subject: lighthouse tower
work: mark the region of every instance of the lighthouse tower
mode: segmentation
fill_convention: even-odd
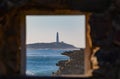
[[[59,44],[59,33],[57,31],[56,38],[56,43]]]

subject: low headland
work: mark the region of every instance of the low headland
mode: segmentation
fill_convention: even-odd
[[[56,43],[57,42],[53,42],[49,43],[37,43],[27,44],[27,46],[26,47],[30,49],[74,49],[72,50],[78,49],[76,50],[80,49],[78,48],[73,45],[62,42]]]
[[[61,54],[64,55],[71,57],[70,58],[69,60],[62,60],[60,61],[55,65],[59,66],[59,70],[57,72],[53,72],[53,76],[69,75],[80,75],[84,74],[84,49],[79,50],[67,51]]]

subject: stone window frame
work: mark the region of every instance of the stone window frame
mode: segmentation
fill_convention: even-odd
[[[21,58],[20,65],[20,69],[21,75],[26,75],[26,15],[85,15],[85,24],[86,22],[85,27],[85,41],[86,39],[85,47],[86,45],[84,56],[84,61],[85,59],[84,64],[85,62],[84,69],[85,69],[84,71],[84,75],[71,75],[73,76],[69,75],[64,75],[64,77],[83,77],[92,76],[92,71],[91,73],[92,68],[91,67],[91,63],[90,59],[91,53],[92,52],[91,49],[92,46],[90,36],[90,29],[88,21],[89,19],[89,13],[83,12],[81,12],[77,10],[57,10],[51,11],[47,10],[31,9],[27,9],[29,10],[24,10],[20,11],[19,16],[20,14],[20,22],[21,32],[20,30],[21,34],[21,55],[20,60]]]

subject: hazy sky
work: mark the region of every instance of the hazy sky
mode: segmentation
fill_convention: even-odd
[[[26,15],[26,20],[27,34],[26,32],[27,36],[26,41],[27,44],[31,43],[42,42],[46,43],[47,41],[47,43],[51,42],[55,42],[56,40],[56,33],[59,32],[59,39],[60,43],[62,41],[66,43],[71,44],[77,47],[84,48],[85,46],[85,16],[83,15],[71,15],[73,16],[68,15],[64,16],[66,15],[40,15],[42,16],[38,15],[39,16],[35,15],[31,15],[33,16],[28,15],[27,17]]]

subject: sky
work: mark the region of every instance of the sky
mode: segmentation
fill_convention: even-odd
[[[56,42],[56,34],[58,31],[59,35],[59,41],[61,42],[63,41],[65,43],[71,44],[77,47],[81,48],[85,48],[85,15],[27,15],[26,18],[26,42],[27,44],[34,43],[45,43]]]

